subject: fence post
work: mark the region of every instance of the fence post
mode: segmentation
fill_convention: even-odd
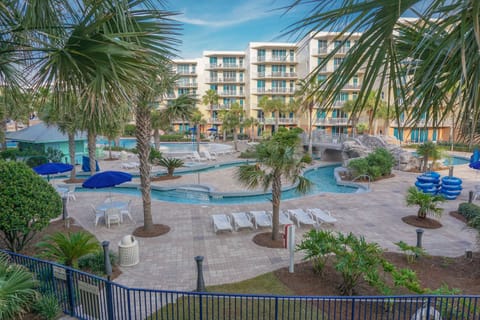
[[[203,269],[202,265],[204,258],[203,256],[196,256],[195,259],[197,266],[197,286],[196,291],[199,292],[204,292],[206,291],[205,286],[203,275]]]
[[[275,309],[274,319],[277,320],[278,320],[278,297],[275,297],[275,304],[274,311]]]
[[[114,320],[113,304],[112,289],[111,279],[112,269],[109,256],[109,241],[103,241],[102,244],[103,249],[104,253],[104,262],[105,272],[107,275],[107,281],[105,282],[107,309],[107,315],[109,320]]]
[[[431,297],[429,297],[431,296],[427,297],[427,302],[426,317],[425,319],[430,319],[430,311]]]
[[[200,316],[200,320],[204,319],[203,318],[203,294],[200,293],[199,296],[199,306]]]
[[[352,303],[351,314],[351,319],[353,320],[356,318],[354,317],[355,311],[355,298],[351,298]]]
[[[67,292],[69,308],[69,315],[73,317],[74,316],[76,315],[75,308],[75,292],[72,275],[72,271],[70,268],[66,268],[66,276]]]

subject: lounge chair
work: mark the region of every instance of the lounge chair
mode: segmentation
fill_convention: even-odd
[[[337,220],[336,218],[332,217],[330,212],[326,210],[324,210],[317,208],[313,208],[311,209],[307,209],[307,212],[311,214],[312,217],[316,220],[318,224],[324,223],[329,224],[333,224],[338,221]]]
[[[254,221],[255,228],[262,227],[272,227],[272,219],[270,214],[265,211],[250,211],[249,213],[252,217]]]
[[[200,161],[205,161],[208,159],[204,157],[201,157],[199,153],[197,152],[199,151],[194,151],[191,156],[188,157],[195,161],[202,162]]]
[[[306,212],[302,209],[292,209],[288,210],[289,215],[297,222],[297,226],[300,228],[301,224],[307,225],[311,225],[313,226],[317,224],[317,222],[313,219],[312,218],[310,214]]]
[[[122,169],[133,169],[137,168],[137,165],[131,162],[125,162],[127,163],[122,163]]]
[[[253,222],[252,224],[251,218],[247,213],[243,212],[237,212],[231,214],[233,219],[233,226],[236,232],[238,229],[245,228],[249,228],[253,229],[254,227]]]
[[[214,231],[216,233],[218,233],[218,231],[233,231],[232,225],[230,219],[230,217],[224,214],[214,214],[216,215],[212,215],[212,219]]]
[[[203,153],[206,159],[209,160],[216,160],[216,157],[209,152],[210,151],[205,150],[204,152],[203,150]]]
[[[293,224],[293,222],[289,217],[288,213],[284,212],[285,211],[280,211],[279,216],[279,225],[282,225]]]

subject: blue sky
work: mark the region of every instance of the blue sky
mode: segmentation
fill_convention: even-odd
[[[298,40],[294,35],[279,37],[289,25],[308,15],[307,7],[303,5],[287,13],[284,7],[294,0],[170,0],[167,6],[169,10],[180,13],[175,19],[183,23],[183,29],[181,38],[182,43],[179,54],[181,58],[196,58],[201,57],[204,50],[245,50],[249,42],[281,41],[294,42]],[[419,2],[418,9],[423,6],[431,0],[427,0]]]
[[[249,42],[276,41],[296,41],[292,36],[288,37],[278,38],[282,32],[287,26],[301,18],[303,13],[297,11],[285,14],[285,10],[278,9],[292,2],[289,0],[188,0],[169,0],[168,9],[182,14],[175,19],[183,23],[182,42],[180,56],[184,58],[192,58],[201,57],[203,50],[244,50]]]

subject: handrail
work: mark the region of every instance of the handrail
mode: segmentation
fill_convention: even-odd
[[[371,178],[372,177],[367,174],[362,174],[364,175],[360,175],[356,177],[353,180],[352,178],[352,182],[354,182],[358,179],[364,177],[368,178],[368,183],[367,187],[368,191],[370,188]]]

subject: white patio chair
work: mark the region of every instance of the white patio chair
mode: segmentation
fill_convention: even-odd
[[[67,194],[66,192],[67,200],[67,201],[72,200],[76,201],[75,191],[76,187],[74,184],[73,186],[69,186],[68,189]]]
[[[297,222],[297,226],[300,228],[301,224],[307,225],[311,225],[313,226],[317,224],[317,222],[313,219],[312,218],[310,214],[306,212],[302,209],[292,209],[288,210],[289,215]]]
[[[194,151],[192,154],[192,159],[195,161],[201,162],[202,161],[206,161],[207,159],[208,158],[202,157],[201,157],[199,153],[197,152],[199,151]]]
[[[216,157],[209,152],[210,151],[204,150],[203,153],[206,159],[209,160],[216,160]]]
[[[231,224],[230,217],[224,214],[214,214],[216,215],[212,215],[212,220],[213,224],[214,232],[217,233],[220,231],[233,231],[233,229]]]
[[[272,219],[270,214],[265,211],[250,211],[249,214],[253,217],[255,228],[262,227],[272,227]]]
[[[254,226],[248,214],[244,212],[237,212],[231,214],[233,219],[233,224],[235,231],[238,231],[238,229],[243,228],[249,228],[253,229],[255,227]]]
[[[474,188],[475,189],[474,193],[473,198],[472,200],[476,200],[480,198],[480,185],[475,185]]]
[[[106,210],[105,215],[106,224],[109,229],[112,223],[117,223],[119,226],[121,222],[121,218],[120,211],[118,208],[110,208]]]
[[[132,216],[131,211],[132,204],[132,200],[129,200],[126,206],[125,207],[120,209],[120,216],[122,224],[123,222],[123,217],[126,216],[130,219],[131,222],[135,223],[135,222]]]
[[[94,227],[95,229],[100,219],[104,219],[106,223],[105,216],[105,215],[104,211],[97,210],[91,203],[90,205],[95,216],[95,220]]]
[[[294,224],[292,220],[290,218],[288,214],[289,213],[283,212],[285,211],[280,211],[279,216],[279,225],[281,225]]]
[[[311,214],[312,217],[316,220],[318,224],[326,223],[327,224],[333,224],[338,221],[337,220],[336,218],[332,217],[330,212],[326,210],[324,210],[317,208],[310,208],[312,209],[307,209],[307,212]]]

